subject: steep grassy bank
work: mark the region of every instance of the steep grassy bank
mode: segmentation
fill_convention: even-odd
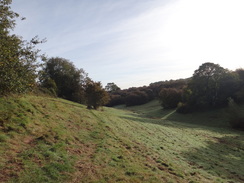
[[[244,182],[244,176],[244,143],[243,132],[234,131],[225,127],[217,128],[213,125],[209,126],[183,122],[171,119],[173,111],[161,112],[156,103],[149,104],[133,108],[133,111],[105,108],[101,111],[87,110],[85,106],[59,99],[28,96],[27,97],[2,99],[0,105],[0,157],[0,182]],[[173,116],[179,120],[179,116]],[[189,117],[190,122],[193,117]],[[200,120],[204,121],[203,116]],[[188,121],[186,116],[184,120]]]

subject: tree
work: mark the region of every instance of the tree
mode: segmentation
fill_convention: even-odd
[[[87,107],[89,109],[98,109],[99,107],[104,105],[108,103],[109,101],[109,96],[107,92],[103,89],[101,84],[100,82],[96,82],[89,80],[91,81],[88,81],[85,87],[85,95]]]
[[[125,102],[126,106],[142,105],[143,104],[147,103],[149,100],[147,93],[143,91],[138,90],[134,90],[134,91],[129,92],[125,99]]]
[[[228,104],[228,108],[227,112],[229,124],[230,124],[232,128],[234,128],[244,130],[244,112],[243,108],[242,108],[235,103],[233,99],[229,98]]]
[[[239,103],[244,103],[244,69],[238,69],[233,73],[236,73],[238,75],[239,79],[239,87],[235,94],[234,93],[234,97],[233,97],[236,102]]]
[[[54,81],[57,87],[57,93],[58,97],[64,98],[70,100],[78,102],[82,102],[81,98],[84,98],[84,88],[86,79],[88,78],[87,75],[83,69],[77,69],[73,64],[73,63],[66,59],[57,57],[55,58],[51,58],[47,60],[40,75],[41,75],[40,80],[42,86],[45,86],[45,83],[50,79]]]
[[[7,95],[10,93],[22,93],[26,92],[31,89],[35,86],[35,81],[37,77],[36,70],[39,65],[37,62],[37,58],[42,56],[39,54],[39,50],[35,49],[35,45],[44,41],[39,41],[37,37],[34,38],[30,41],[24,41],[19,37],[15,35],[11,35],[10,31],[14,29],[15,25],[15,19],[19,17],[19,15],[11,10],[10,4],[13,1],[9,0],[1,0],[0,3],[0,64],[0,95]]]
[[[112,93],[110,92],[114,92],[120,90],[122,90],[114,83],[107,83],[107,86],[106,84],[105,89],[106,91]]]
[[[201,65],[194,73],[192,79],[189,84],[188,87],[191,91],[191,95],[188,102],[191,106],[202,107],[215,107],[219,98],[220,94],[220,82],[224,76],[229,72],[225,69],[221,67],[217,64],[211,63],[208,62]]]
[[[46,89],[50,94],[51,96],[55,96],[56,98],[57,94],[57,86],[54,80],[50,78],[48,78],[44,80],[42,84],[42,87]]]
[[[161,90],[159,94],[159,99],[161,103],[162,107],[164,107],[166,109],[176,108],[178,104],[181,100],[182,91],[180,90],[178,90],[174,88],[165,88]]]
[[[11,10],[10,4],[12,3],[12,0],[1,0],[0,3],[0,29],[2,34],[2,30],[4,32],[9,32],[9,29],[13,30],[16,24],[15,21],[15,19],[19,17],[19,14],[12,11]]]
[[[227,106],[228,102],[228,98],[234,98],[236,94],[240,87],[240,80],[237,73],[228,71],[223,76],[219,81],[219,86],[218,97],[216,101],[216,106]]]
[[[109,96],[110,98],[109,103],[105,106],[112,107],[118,105],[124,104],[125,103],[124,98],[124,97],[118,94],[110,94]]]

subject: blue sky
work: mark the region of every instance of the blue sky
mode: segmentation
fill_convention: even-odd
[[[63,57],[73,62],[77,68],[83,68],[93,80],[102,82],[104,86],[110,82],[116,83],[119,87],[124,88],[147,85],[154,82],[172,79],[186,78],[192,76],[193,72],[204,62],[213,62],[232,70],[243,67],[244,55],[244,0],[209,0],[13,0],[12,9],[27,18],[25,21],[18,21],[16,26],[15,33],[28,40],[37,35],[41,38],[47,38],[47,42],[39,47],[45,53],[50,57]]]

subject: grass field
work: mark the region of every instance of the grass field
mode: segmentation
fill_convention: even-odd
[[[99,111],[87,110],[85,106],[60,99],[27,96],[16,98],[0,98],[0,182],[21,182],[25,183],[42,182],[115,182],[184,182],[189,183],[200,182],[226,182],[233,183],[244,182],[244,132],[230,129],[226,120],[224,109],[208,112],[183,115],[178,114],[173,110],[163,110],[156,101],[141,106],[131,107],[119,106],[115,108],[104,108]]]

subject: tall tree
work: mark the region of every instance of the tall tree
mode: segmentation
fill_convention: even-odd
[[[114,92],[120,90],[121,90],[116,84],[112,82],[113,83],[107,83],[106,87],[105,85],[105,90],[108,92]]]
[[[238,79],[237,75],[222,67],[217,64],[211,63],[208,62],[201,65],[194,73],[192,79],[189,84],[188,86],[188,90],[187,90],[190,95],[188,95],[188,101],[187,101],[189,105],[202,108],[211,107],[215,107],[227,104],[227,99],[228,97],[232,97],[238,87]]]
[[[19,37],[9,32],[14,29],[16,20],[19,16],[18,14],[12,11],[10,5],[12,1],[10,0],[1,0],[0,3],[0,95],[6,95],[10,93],[23,93],[27,91],[32,88],[35,84],[35,80],[37,76],[36,73],[36,69],[39,65],[36,59],[42,55],[39,55],[39,50],[35,49],[35,45],[43,41],[39,41],[37,37],[33,38],[30,42],[23,40]]]
[[[234,72],[238,75],[239,79],[239,86],[238,90],[235,94],[234,98],[237,103],[244,103],[244,69],[238,69]]]
[[[161,102],[161,106],[165,108],[165,109],[176,108],[178,104],[181,100],[182,90],[181,90],[174,88],[164,88],[160,91],[159,96],[159,101]]]
[[[55,83],[57,87],[57,93],[58,97],[61,97],[70,100],[78,102],[82,102],[82,98],[84,97],[84,89],[85,81],[87,78],[87,73],[82,69],[77,69],[74,65],[73,63],[66,59],[57,57],[55,58],[51,58],[47,60],[42,71],[41,70],[41,74],[40,81],[44,87],[49,80],[50,79],[52,79]]]

